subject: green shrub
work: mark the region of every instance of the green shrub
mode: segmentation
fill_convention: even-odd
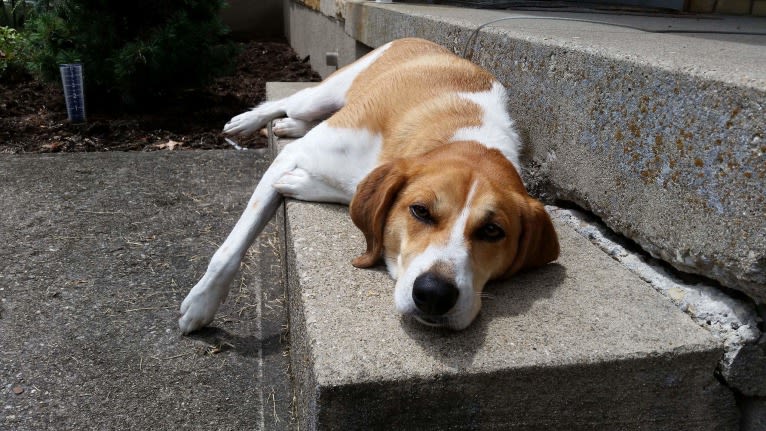
[[[64,63],[83,62],[86,88],[90,101],[119,102],[130,104],[149,101],[172,92],[205,84],[219,72],[228,69],[234,54],[233,44],[224,41],[225,29],[219,18],[222,0],[143,0],[125,1],[103,0],[59,0],[50,11],[41,13],[26,23],[34,49],[34,68],[44,76],[52,80],[59,79],[58,65]]]
[[[27,64],[29,51],[27,39],[20,33],[14,29],[9,27],[0,27],[0,78],[7,80],[11,80],[24,74]]]

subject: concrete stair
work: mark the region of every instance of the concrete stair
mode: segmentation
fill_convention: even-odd
[[[324,77],[335,70],[325,62],[327,52],[342,66],[392,39],[416,36],[434,41],[461,55],[467,47],[467,57],[492,72],[510,91],[508,107],[526,146],[522,158],[524,180],[532,193],[549,201],[567,202],[590,212],[613,235],[629,239],[643,252],[622,261],[723,342],[725,352],[716,371],[719,378],[738,395],[742,431],[766,431],[766,234],[766,115],[766,17],[753,17],[689,14],[596,13],[592,10],[569,11],[539,10],[485,10],[396,1],[388,4],[362,0],[313,1],[284,0],[287,36],[294,49]],[[615,246],[584,234],[615,259],[622,260]],[[645,257],[647,253],[662,263],[644,274],[645,262],[659,263]],[[577,226],[578,232],[597,232],[591,227]],[[668,270],[666,262],[681,273]]]
[[[468,58],[492,72],[509,90],[509,109],[526,144],[525,179],[535,192],[571,202],[596,214],[613,230],[635,241],[646,251],[685,272],[700,274],[743,292],[760,303],[766,302],[766,153],[764,114],[766,103],[766,18],[692,15],[679,16],[484,10],[397,2],[385,4],[361,0],[316,1],[286,0],[290,43],[302,57],[310,55],[312,66],[324,75],[333,70],[325,65],[325,52],[337,52],[341,66],[352,61],[365,51],[397,38],[414,36],[432,40],[461,55],[468,46]]]
[[[458,333],[432,329],[401,318],[393,309],[393,283],[384,269],[356,270],[349,261],[364,248],[364,239],[351,222],[344,206],[288,201],[284,215],[292,365],[297,417],[302,429],[616,429],[693,430],[736,429],[738,417],[732,393],[715,379],[714,372],[724,346],[644,282],[562,222],[554,220],[562,244],[559,261],[487,289],[493,298],[486,301],[480,317],[468,330]],[[307,84],[270,83],[266,90],[270,99],[286,96]],[[275,151],[287,142],[271,138]]]

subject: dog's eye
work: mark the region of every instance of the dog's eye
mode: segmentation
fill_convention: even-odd
[[[420,221],[427,224],[433,224],[434,220],[432,217],[428,208],[423,205],[418,204],[414,204],[409,207],[410,211],[413,216]]]
[[[477,232],[478,239],[486,241],[491,242],[499,241],[505,237],[505,233],[501,227],[494,223],[488,223],[480,228]]]

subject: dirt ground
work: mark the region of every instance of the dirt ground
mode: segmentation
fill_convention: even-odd
[[[61,84],[46,83],[30,78],[16,82],[0,82],[0,153],[12,154],[27,153],[116,151],[140,151],[231,148],[220,132],[223,125],[233,116],[258,104],[265,96],[265,83],[269,81],[317,81],[321,78],[311,69],[309,63],[299,59],[287,43],[277,41],[254,41],[242,44],[236,67],[232,74],[217,79],[207,88],[188,91],[163,105],[154,107],[151,111],[133,112],[91,112],[86,100],[87,124],[75,126],[68,123]],[[264,137],[254,136],[246,139],[238,138],[237,143],[243,147],[255,148],[267,145]]]

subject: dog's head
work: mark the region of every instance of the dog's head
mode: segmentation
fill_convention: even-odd
[[[481,294],[487,281],[505,278],[523,269],[544,265],[558,257],[559,245],[552,223],[541,203],[528,196],[514,167],[500,152],[469,142],[441,147],[417,158],[401,159],[380,165],[360,183],[350,207],[351,218],[365,235],[368,250],[352,262],[356,267],[370,267],[383,258],[391,275],[396,279],[395,298],[396,309],[403,314],[412,315],[425,324],[463,330],[474,320],[481,307]]]

